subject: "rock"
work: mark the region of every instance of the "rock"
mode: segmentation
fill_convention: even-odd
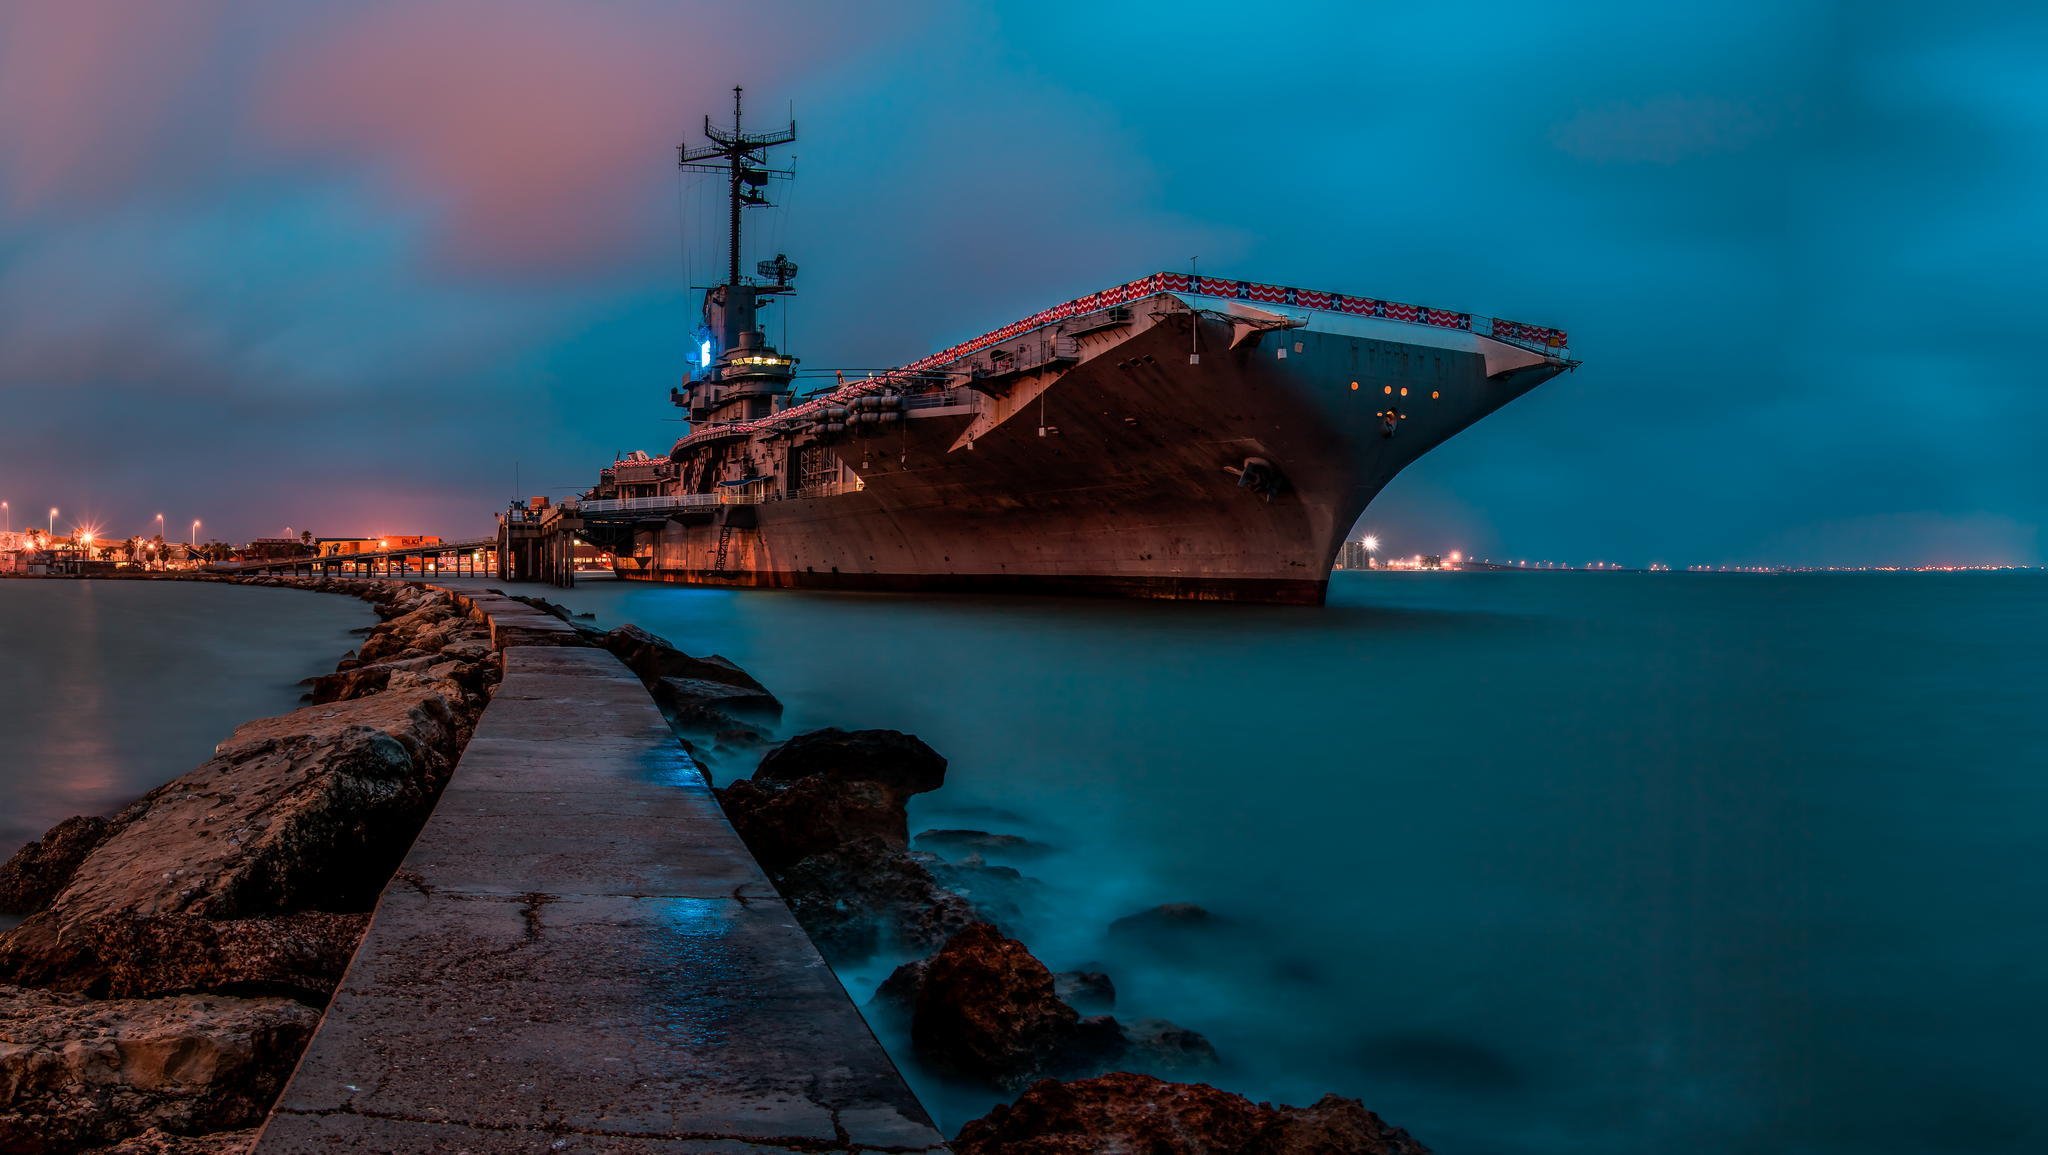
[[[1112,936],[1139,936],[1173,934],[1223,925],[1224,921],[1202,907],[1191,903],[1169,903],[1153,907],[1141,912],[1116,919],[1108,928]]]
[[[912,1004],[911,1037],[919,1055],[937,1068],[1004,1086],[1019,1085],[1059,1065],[1080,1021],[1080,1015],[1058,997],[1051,972],[1018,941],[1006,937],[987,923],[976,923],[955,934],[923,968]]]
[[[194,1136],[176,1135],[153,1128],[110,1146],[95,1149],[90,1155],[245,1155],[252,1150],[261,1130],[260,1126],[243,1130],[216,1132]]]
[[[357,653],[358,661],[366,665],[405,655],[410,651],[437,652],[452,636],[469,629],[469,623],[449,601],[431,601],[389,619],[367,639]]]
[[[63,994],[0,986],[0,1150],[40,1155],[132,1139],[127,1152],[235,1150],[234,1146],[152,1146],[144,1137],[152,1128],[181,1134],[249,1128],[261,1122],[318,1022],[320,1012],[288,999],[191,996],[142,1000],[96,1001]]]
[[[740,724],[726,727],[713,733],[714,743],[721,748],[732,749],[758,747],[767,743],[769,737],[755,728]]]
[[[650,684],[669,677],[716,683],[767,694],[766,688],[736,664],[718,655],[698,658],[682,652],[660,637],[634,626],[625,625],[603,633],[598,639],[600,644],[615,655],[646,683]]]
[[[942,783],[945,761],[915,738],[892,731],[825,731],[799,736],[769,751],[753,778],[734,781],[717,792],[727,816],[784,895],[795,915],[829,959],[845,962],[870,954],[886,942],[921,950],[934,949],[955,932],[980,918],[970,903],[940,887],[928,869],[908,855],[906,804],[910,795]]]
[[[982,919],[973,904],[941,887],[923,867],[884,840],[866,837],[805,857],[772,874],[794,916],[830,962],[841,963],[863,959],[887,945],[917,951],[934,951],[956,932]]]
[[[713,735],[723,731],[745,728],[746,724],[733,715],[708,702],[682,699],[656,694],[656,701],[672,728],[700,735]]]
[[[1144,1019],[1127,1024],[1122,1027],[1125,1049],[1120,1061],[1122,1065],[1155,1074],[1183,1075],[1203,1072],[1214,1068],[1219,1060],[1214,1046],[1201,1034],[1164,1020]]]
[[[900,965],[881,983],[867,1005],[868,1010],[907,1025],[914,1010],[917,997],[923,985],[925,973],[930,964],[930,958],[920,958]]]
[[[914,839],[920,847],[945,853],[964,854],[992,854],[1011,857],[1034,857],[1046,853],[1049,848],[1019,835],[964,829],[937,829],[920,832]]]
[[[1324,1152],[1357,1152],[1366,1155],[1430,1155],[1429,1150],[1402,1128],[1393,1127],[1357,1100],[1328,1094],[1311,1107],[1282,1107],[1275,1110],[1276,1120],[1252,1150],[1259,1155],[1307,1155]]]
[[[871,729],[851,732],[830,728],[799,735],[774,748],[764,757],[753,778],[758,782],[792,782],[805,777],[820,776],[836,781],[871,782],[886,788],[893,797],[905,800],[912,795],[937,789],[943,785],[947,761],[918,738],[893,730]]]
[[[423,670],[438,660],[434,655],[424,655],[416,658],[390,660],[369,664],[354,663],[347,669],[310,679],[309,701],[315,705],[357,699],[385,690],[394,674],[403,670]]]
[[[1061,972],[1054,975],[1055,991],[1061,999],[1077,1009],[1105,1012],[1113,1008],[1116,997],[1115,985],[1107,974],[1098,970]]]
[[[114,817],[115,831],[87,855],[46,908],[0,938],[0,980],[118,996],[221,989],[286,990],[323,1001],[350,955],[367,911],[422,824],[468,732],[468,717],[438,688],[389,691],[244,725],[205,764],[146,795]]]
[[[108,998],[140,998],[192,992],[262,992],[283,994],[313,1003],[324,1003],[340,980],[370,919],[367,913],[310,912],[234,919],[216,919],[185,913],[147,915],[118,913],[70,919],[53,910],[39,913],[0,936],[0,981]]]
[[[823,777],[804,779],[786,785],[762,784],[758,778],[736,780],[719,791],[719,797],[735,828],[763,866],[772,873],[784,869],[805,858],[829,852],[858,839],[875,837],[900,852],[907,843],[907,821],[901,800],[879,784],[858,781],[838,783]]]
[[[387,693],[244,726],[203,766],[147,794],[116,817],[123,827],[89,857],[51,907],[71,913],[119,911],[145,914],[187,912],[215,918],[304,909],[367,910],[417,832],[467,734],[467,723],[441,694],[423,691]]]
[[[1068,991],[1105,1007],[1116,997],[1110,979],[1098,971],[1055,976],[1021,944],[982,922],[957,932],[935,956],[897,967],[870,1002],[880,1012],[908,1019],[911,1038],[920,1058],[937,1069],[1012,1090],[1042,1076],[1079,1077],[1127,1066],[1174,1074],[1205,1071],[1218,1063],[1214,1048],[1201,1034],[1162,1020],[1142,1020],[1126,1026],[1106,1014],[1083,1018],[1068,996]]]
[[[776,711],[780,709],[779,701],[766,692],[704,679],[667,676],[656,680],[648,686],[658,704],[667,709],[689,706],[706,706],[722,710]]]
[[[26,845],[0,867],[0,914],[27,915],[43,908],[67,883],[88,854],[108,836],[110,826],[104,818],[76,816],[62,821],[37,840]]]
[[[1028,922],[1024,911],[1044,912],[1044,899],[1041,884],[1012,867],[987,864],[978,854],[968,855],[954,863],[922,851],[913,851],[910,857],[926,869],[939,886],[964,898],[987,920],[1001,927],[1015,927]]]
[[[1306,1155],[1310,1152],[1359,1155],[1428,1155],[1427,1149],[1399,1128],[1391,1127],[1357,1101],[1329,1095],[1309,1108],[1272,1107],[1202,1084],[1171,1083],[1145,1075],[1117,1073],[1071,1083],[1044,1080],[1034,1085],[1016,1101],[967,1124],[951,1145],[956,1155],[1091,1155],[1097,1151],[1144,1152],[1148,1155]]]

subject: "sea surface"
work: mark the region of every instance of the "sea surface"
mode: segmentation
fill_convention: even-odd
[[[0,856],[72,814],[108,814],[148,790],[199,765],[242,722],[295,709],[303,692],[299,680],[329,671],[360,640],[349,632],[377,621],[367,604],[352,598],[281,589],[144,581],[0,580]]]
[[[897,727],[921,735],[952,761],[946,788],[917,802],[912,825],[1023,834],[1035,847],[1006,859],[1032,878],[1018,931],[1055,970],[1096,964],[1116,980],[1120,1018],[1167,1018],[1208,1035],[1225,1062],[1210,1081],[1278,1103],[1353,1094],[1445,1155],[1586,1152],[2043,1152],[2048,1137],[2048,575],[1337,574],[1325,609],[737,592],[594,582],[548,595],[609,625],[627,621],[741,663],[784,698],[783,734],[824,725]],[[24,837],[57,816],[115,803],[194,763],[238,720],[290,706],[297,678],[328,669],[369,614],[353,601],[280,591],[0,583],[0,829]],[[1163,902],[1199,903],[1215,922],[1166,940],[1109,932],[1113,920]],[[949,1130],[996,1099],[951,1088],[909,1071]],[[715,779],[746,774],[755,754],[710,749]],[[841,977],[862,1001],[888,968],[882,961]]]
[[[922,736],[951,760],[947,787],[915,804],[912,825],[1024,834],[1047,849],[1007,860],[1044,884],[1021,935],[1054,969],[1100,964],[1117,983],[1119,1017],[1163,1017],[1205,1033],[1226,1062],[1213,1081],[1260,1099],[1305,1104],[1331,1091],[1354,1096],[1447,1155],[1573,1152],[2044,1152],[2048,1141],[2048,575],[1338,574],[1324,609],[740,592],[593,582],[549,597],[741,662],[787,702],[781,733],[825,725],[896,727]],[[1112,920],[1163,902],[1199,903],[1220,923],[1161,943],[1109,934]],[[911,1074],[950,1130],[993,1102]],[[714,777],[745,774],[751,758],[710,751]],[[842,976],[862,999],[886,969]]]

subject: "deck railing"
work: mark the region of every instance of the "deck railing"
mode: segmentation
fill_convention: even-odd
[[[759,504],[769,499],[769,494],[762,492],[742,493],[736,489],[711,493],[671,495],[612,499],[587,499],[575,503],[584,514],[601,513],[655,511],[674,509],[712,507],[726,505]]]

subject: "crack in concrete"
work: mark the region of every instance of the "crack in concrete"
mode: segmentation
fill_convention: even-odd
[[[521,912],[525,922],[525,938],[529,943],[538,940],[542,932],[542,924],[540,914],[542,908],[555,900],[554,896],[538,892],[528,892],[520,896],[522,907]]]

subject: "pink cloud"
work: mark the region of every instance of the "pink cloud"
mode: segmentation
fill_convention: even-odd
[[[650,3],[552,4],[448,0],[442,3],[351,6],[283,52],[262,83],[257,125],[269,140],[349,165],[368,160],[390,193],[429,204],[441,213],[437,257],[465,270],[553,273],[591,267],[660,248],[660,209],[673,195],[668,149],[708,111],[729,107],[729,84],[741,79],[769,99],[788,95],[781,82],[834,42],[823,18],[785,38],[761,36],[759,10],[749,10],[751,30],[743,30],[725,7],[697,9]]]
[[[193,142],[174,131],[177,114],[205,79],[203,64],[220,31],[219,2],[129,4],[92,0],[32,1],[0,10],[0,207],[15,215],[62,204],[118,198],[150,184],[163,185],[166,168],[188,172],[195,159]]]

